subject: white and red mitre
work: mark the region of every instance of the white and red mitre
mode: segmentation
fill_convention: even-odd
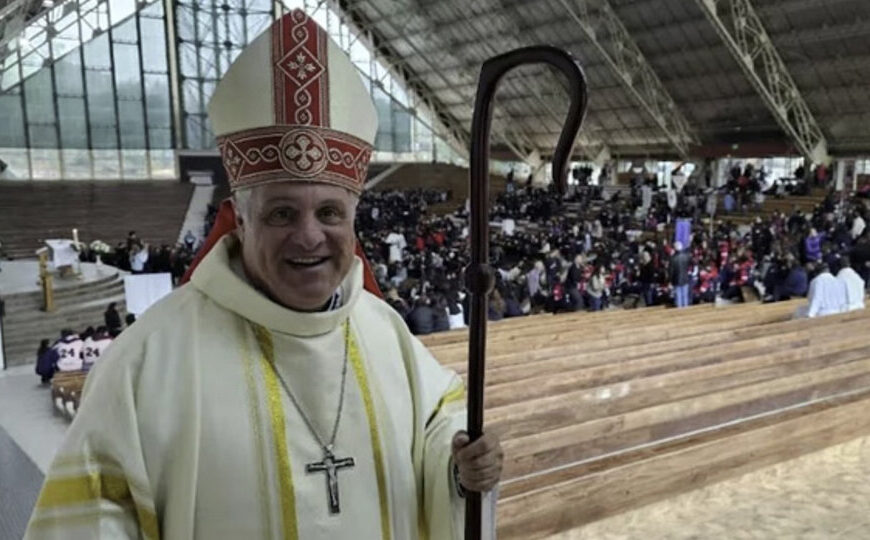
[[[341,186],[359,194],[363,189],[377,127],[376,110],[359,74],[350,60],[326,32],[302,11],[297,9],[277,20],[241,53],[218,84],[207,109],[232,190],[279,181],[315,182]]]

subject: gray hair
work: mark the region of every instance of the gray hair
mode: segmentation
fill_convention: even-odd
[[[245,189],[241,189],[237,190],[232,193],[232,198],[238,214],[245,218],[249,217],[250,207],[250,201],[252,193],[252,189],[249,188]]]

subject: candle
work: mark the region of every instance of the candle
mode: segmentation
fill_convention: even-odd
[[[78,232],[76,228],[75,227],[72,231],[74,244],[77,245],[79,244]]]

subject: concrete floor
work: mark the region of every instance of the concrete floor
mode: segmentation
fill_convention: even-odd
[[[42,481],[43,476],[37,468],[12,440],[5,430],[0,427],[0,540],[16,540],[22,537],[28,523],[32,508],[36,501]]]
[[[0,540],[17,540],[22,537],[46,471],[63,439],[68,423],[60,417],[54,415],[50,400],[50,388],[41,386],[31,365],[0,371]]]
[[[32,365],[27,365],[0,371],[0,425],[37,466],[42,472],[46,471],[62,441],[69,422],[55,413],[51,403],[50,387],[41,385]]]

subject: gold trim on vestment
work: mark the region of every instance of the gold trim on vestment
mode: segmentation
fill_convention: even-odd
[[[377,423],[377,418],[366,372],[358,345],[351,331],[349,335],[349,359],[353,367],[360,389],[368,421],[378,487],[380,504],[380,516],[383,540],[391,540],[390,514],[383,455]]]
[[[440,399],[435,409],[429,417],[425,425],[428,427],[442,409],[448,405],[455,402],[462,401],[465,399],[465,390],[464,386],[460,385],[444,394]]]
[[[266,454],[264,436],[261,421],[259,392],[256,378],[254,361],[247,345],[247,329],[243,324],[241,329],[242,337],[242,348],[243,364],[247,389],[247,398],[249,413],[249,419],[253,431],[257,464],[258,468],[257,489],[263,520],[266,525],[264,532],[264,538],[273,538],[272,529],[273,525],[272,520],[271,503],[268,491],[268,476],[265,459]]]
[[[147,538],[160,539],[159,524],[155,512],[135,502],[127,480],[124,476],[104,474],[99,471],[93,471],[82,475],[59,477],[48,477],[36,504],[37,515],[43,510],[108,501],[123,508],[135,510],[140,531]],[[47,517],[36,517],[33,521],[33,526],[57,525],[58,518]],[[101,511],[96,511],[95,518],[105,514]],[[62,520],[67,521],[69,517]]]
[[[58,516],[54,515],[40,516],[33,517],[28,526],[31,530],[58,528],[68,534],[71,527],[84,525],[99,526],[99,521],[108,516],[106,510],[98,507],[68,515]],[[148,532],[140,526],[140,531],[142,538],[149,539],[159,539],[159,536],[148,536]],[[155,515],[154,527],[157,527]]]
[[[271,335],[268,330],[261,326],[252,323],[254,334],[261,350],[260,365],[265,384],[275,452],[277,460],[283,531],[283,539],[288,540],[294,540],[298,538],[298,531],[296,519],[295,494],[293,485],[288,446],[286,437],[285,418],[281,397],[281,392],[274,362],[274,347]]]
[[[431,424],[442,410],[448,405],[455,402],[463,401],[465,398],[465,387],[460,383],[456,387],[446,392],[439,400],[435,408],[428,418],[424,425],[424,431]],[[428,532],[426,528],[425,513],[425,506],[421,504],[418,510],[418,532],[420,540],[425,540],[428,536]],[[425,493],[425,486],[423,486],[423,493]]]

